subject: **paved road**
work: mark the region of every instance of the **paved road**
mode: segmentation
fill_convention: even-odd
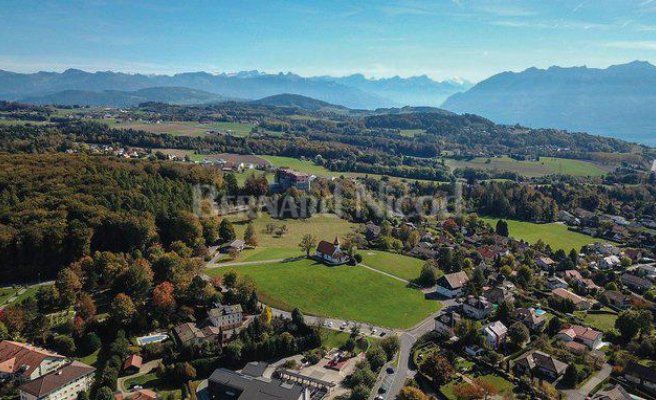
[[[592,390],[603,381],[607,379],[610,375],[612,371],[612,367],[606,362],[602,367],[602,369],[596,372],[596,374],[589,379],[587,381],[583,386],[576,390],[568,390],[564,392],[569,400],[585,400]]]
[[[117,383],[117,389],[122,393],[126,393],[131,389],[124,386],[125,382],[133,378],[147,374],[158,367],[161,363],[163,359],[155,359],[157,360],[152,360],[142,365],[139,371],[135,374],[118,378]]]

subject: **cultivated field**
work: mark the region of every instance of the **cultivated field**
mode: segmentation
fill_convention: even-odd
[[[470,168],[481,169],[491,171],[495,170],[512,172],[529,177],[538,177],[553,174],[560,174],[578,176],[603,176],[607,171],[607,167],[603,167],[597,164],[587,161],[547,157],[541,157],[539,161],[520,161],[512,159],[509,157],[496,157],[494,158],[475,158],[469,161],[448,159],[445,159],[446,165],[453,169],[458,168]]]
[[[509,228],[509,232],[510,236],[516,239],[522,239],[532,244],[541,239],[545,243],[551,246],[553,250],[561,249],[568,251],[573,248],[578,251],[581,247],[592,243],[596,241],[603,241],[603,240],[568,230],[566,225],[558,223],[539,224],[528,222],[511,220],[507,220]],[[487,218],[481,218],[495,228],[498,219],[494,218]]]
[[[169,134],[179,136],[204,136],[209,135],[208,131],[215,131],[236,136],[245,136],[249,134],[254,126],[253,124],[233,122],[215,122],[207,124],[202,124],[197,122],[183,121],[152,123],[133,121],[127,122],[113,122],[109,123],[112,127],[120,129],[132,129],[145,131],[160,134]],[[102,122],[108,123],[106,120]]]
[[[439,302],[425,299],[422,292],[408,287],[401,282],[392,278],[359,266],[345,266],[329,267],[308,259],[302,259],[297,261],[249,266],[228,267],[209,270],[212,275],[222,274],[231,269],[242,275],[251,277],[257,285],[261,300],[274,307],[289,310],[297,307],[306,313],[369,323],[390,328],[409,328],[439,309]]]

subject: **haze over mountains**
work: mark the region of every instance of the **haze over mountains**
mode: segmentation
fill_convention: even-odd
[[[531,68],[519,73],[505,72],[493,76],[477,84],[466,92],[452,95],[442,106],[446,109],[458,113],[471,113],[483,116],[498,123],[513,124],[517,123],[531,127],[549,127],[600,134],[648,144],[656,145],[656,67],[648,62],[635,61],[630,63],[612,66],[605,69],[578,67],[567,68],[553,67],[546,69]]]
[[[305,78],[292,73],[268,74],[256,71],[247,71],[234,74],[210,74],[205,72],[183,73],[170,76],[99,72],[91,73],[70,68],[62,73],[46,72],[27,74],[0,71],[0,99],[13,100],[29,100],[40,103],[53,102],[68,104],[75,99],[100,99],[88,93],[78,93],[69,91],[99,92],[108,91],[132,92],[143,89],[173,87],[199,90],[227,98],[255,99],[285,93],[299,94],[330,103],[348,107],[365,109],[411,105],[438,105],[451,94],[471,88],[470,83],[450,81],[436,82],[425,76],[408,78],[367,79],[360,75],[336,78],[326,76]],[[200,96],[197,103],[204,103],[204,96]],[[111,99],[111,94],[104,93],[103,97]],[[130,101],[124,98],[120,101]],[[107,105],[121,105],[115,103]]]

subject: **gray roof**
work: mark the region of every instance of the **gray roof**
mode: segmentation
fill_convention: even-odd
[[[227,369],[222,368],[214,371],[209,379],[211,387],[213,383],[229,387],[241,393],[234,399],[243,400],[297,400],[304,394],[304,388],[299,385],[283,383],[282,381],[274,379],[269,380],[262,378],[256,378],[238,373]]]

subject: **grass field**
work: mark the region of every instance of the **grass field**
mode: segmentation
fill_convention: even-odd
[[[602,176],[608,171],[597,164],[587,161],[547,157],[541,157],[539,161],[520,161],[505,157],[487,158],[477,158],[467,161],[461,160],[445,159],[446,164],[451,168],[471,168],[487,170],[491,171],[495,170],[512,172],[529,177],[538,177],[553,174],[560,174],[578,176]]]
[[[426,300],[422,292],[407,287],[401,282],[365,268],[345,266],[329,267],[305,258],[298,261],[260,265],[218,268],[207,272],[212,275],[221,275],[231,269],[239,274],[250,277],[255,281],[262,301],[274,307],[289,310],[297,307],[306,313],[368,323],[391,328],[409,328],[439,309],[439,302]]]
[[[2,305],[10,298],[14,295],[15,295],[18,290],[17,289],[12,287],[7,287],[9,288],[0,288],[0,305]]]
[[[476,378],[492,384],[497,390],[500,395],[508,394],[512,393],[513,389],[513,384],[510,382],[499,376],[491,374],[483,375]],[[454,388],[464,382],[458,382],[454,380],[445,385],[440,388],[441,392],[450,400],[455,400]]]
[[[264,158],[276,167],[287,167],[297,171],[312,174],[319,176],[326,176],[337,175],[337,173],[332,172],[322,166],[316,164],[310,160],[303,160],[289,157],[261,155],[260,157]]]
[[[509,232],[510,236],[516,239],[522,239],[530,243],[534,243],[541,239],[545,243],[550,245],[553,250],[561,249],[568,251],[574,248],[578,251],[583,246],[594,242],[603,240],[568,230],[566,225],[557,223],[539,224],[528,222],[511,220],[507,220],[509,228]],[[482,218],[493,227],[495,227],[498,219],[494,218]]]
[[[574,314],[577,317],[583,320],[585,324],[603,332],[610,331],[615,328],[615,322],[617,318],[617,314],[597,314],[587,313],[583,311],[575,311]]]
[[[130,379],[125,381],[125,385],[126,389],[130,389],[133,385],[138,385],[144,388],[153,390],[158,393],[160,397],[167,398],[181,399],[182,393],[180,389],[173,387],[162,379],[158,378],[156,374],[153,372]]]
[[[363,250],[359,253],[363,256],[363,261],[362,263],[372,268],[394,275],[406,280],[412,280],[418,278],[422,268],[424,261],[419,259],[403,255],[375,250]]]
[[[233,122],[214,122],[207,124],[189,121],[180,121],[153,123],[134,121],[117,123],[116,121],[112,122],[102,121],[115,128],[122,129],[132,129],[145,131],[160,134],[169,134],[179,136],[203,136],[208,135],[208,131],[212,130],[236,136],[245,136],[249,134],[254,126],[253,124]]]
[[[298,219],[273,219],[267,214],[263,214],[253,221],[254,227],[259,239],[259,247],[291,248],[298,249],[298,243],[305,234],[312,234],[319,240],[327,240],[331,241],[337,236],[342,238],[348,233],[352,232],[357,225],[341,219],[334,215],[330,214],[326,214],[316,215],[310,218],[304,220]],[[267,224],[273,224],[279,226],[285,224],[289,230],[284,236],[280,237],[265,232]],[[236,234],[238,238],[242,238],[248,223],[247,219],[239,221],[233,220]]]

